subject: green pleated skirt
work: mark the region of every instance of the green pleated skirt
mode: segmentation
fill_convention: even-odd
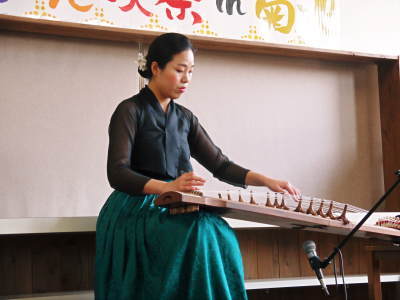
[[[195,300],[205,300],[209,299],[224,300],[238,300],[247,299],[244,283],[244,276],[242,260],[238,242],[234,230],[228,225],[226,221],[214,213],[202,211],[178,215],[169,215],[167,209],[158,207],[154,203],[155,195],[137,196],[132,196],[119,191],[114,191],[107,200],[100,212],[97,223],[96,236],[96,261],[95,296],[97,300],[126,300],[130,299],[147,300],[157,299],[168,300],[176,299]]]

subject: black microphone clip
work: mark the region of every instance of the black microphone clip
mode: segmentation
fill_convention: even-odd
[[[314,256],[310,258],[309,257],[309,261],[311,266],[314,271],[322,268],[322,263],[320,262],[322,262],[320,258],[318,257],[320,256]]]

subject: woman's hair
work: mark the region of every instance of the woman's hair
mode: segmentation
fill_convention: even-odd
[[[151,65],[153,61],[156,61],[160,69],[164,69],[167,63],[173,59],[173,56],[183,51],[190,49],[194,51],[193,47],[190,40],[184,35],[177,33],[167,33],[159,36],[150,44],[146,58],[146,68],[143,70],[138,69],[139,74],[144,78],[151,79],[152,76]]]

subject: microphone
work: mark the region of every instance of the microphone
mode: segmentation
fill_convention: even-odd
[[[320,283],[321,287],[325,293],[325,294],[329,296],[330,295],[326,285],[324,279],[322,271],[320,267],[320,263],[321,261],[316,252],[316,246],[314,241],[307,241],[303,243],[303,248],[305,252],[310,263],[311,267],[314,271]]]

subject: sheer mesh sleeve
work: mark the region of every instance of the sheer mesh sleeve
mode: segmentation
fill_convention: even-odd
[[[107,165],[107,174],[110,185],[115,189],[130,194],[141,194],[144,186],[151,178],[142,175],[136,172],[131,169],[131,161],[132,149],[134,142],[137,129],[137,105],[131,101],[125,100],[118,105],[111,118],[109,126],[109,143]]]
[[[245,178],[249,170],[242,167],[229,160],[228,157],[223,154],[220,148],[215,145],[203,127],[199,123],[197,117],[191,114],[191,130],[189,136],[189,142],[191,154],[195,159],[213,174],[213,176],[224,182],[241,187],[246,188],[245,182]]]

